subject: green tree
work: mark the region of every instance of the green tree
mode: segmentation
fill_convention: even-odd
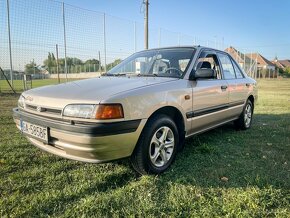
[[[99,71],[99,64],[100,66],[99,60],[95,59],[90,59],[85,61],[86,69],[89,69],[89,72]]]
[[[113,62],[106,65],[107,67],[107,71],[111,69],[120,63],[121,63],[122,60],[121,59],[117,59],[113,61]]]
[[[43,63],[46,68],[48,68],[48,69],[56,66],[56,60],[54,54],[49,52],[48,55],[47,59],[45,59]]]
[[[95,59],[88,59],[90,60],[86,60],[85,63],[86,64],[92,64],[99,65],[99,60]]]
[[[40,71],[40,70],[37,65],[34,61],[34,60],[29,63],[25,65],[25,72],[26,74],[30,74],[39,73]]]

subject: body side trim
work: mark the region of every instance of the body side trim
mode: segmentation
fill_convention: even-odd
[[[193,111],[187,112],[186,115],[187,119],[191,118],[208,114],[222,110],[244,104],[244,101],[236,101],[227,104],[223,104],[212,107],[210,107]]]

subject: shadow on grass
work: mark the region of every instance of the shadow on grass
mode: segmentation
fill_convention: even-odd
[[[262,188],[271,186],[277,188],[290,189],[290,166],[290,133],[290,114],[273,115],[261,114],[255,114],[253,122],[252,128],[246,131],[236,130],[232,122],[223,126],[186,140],[186,147],[178,156],[173,166],[159,178],[161,183],[177,183],[205,187],[241,187],[256,186]]]

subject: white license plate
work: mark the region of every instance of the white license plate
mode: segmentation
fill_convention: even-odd
[[[37,125],[21,120],[20,123],[21,130],[23,133],[33,137],[41,140],[42,141],[47,142],[48,140],[48,134],[47,127],[44,127]]]

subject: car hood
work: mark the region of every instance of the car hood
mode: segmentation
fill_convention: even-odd
[[[51,85],[38,88],[32,89],[23,93],[23,95],[27,104],[37,105],[42,106],[47,106],[55,108],[62,108],[68,104],[78,103],[85,104],[97,104],[101,101],[111,96],[119,93],[136,89],[146,86],[150,86],[175,80],[178,78],[156,77],[98,77],[100,78],[95,78],[76,81],[55,85]]]

